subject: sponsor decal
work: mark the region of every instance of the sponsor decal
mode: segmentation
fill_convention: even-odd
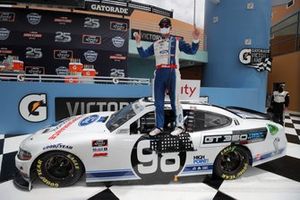
[[[116,111],[128,105],[132,102],[138,99],[136,98],[79,98],[73,97],[75,98],[65,97],[59,97],[55,98],[55,109],[56,121],[72,116],[89,113],[94,112],[112,111]]]
[[[100,19],[96,18],[87,17],[83,20],[85,20],[84,23],[84,27],[86,28],[90,28],[95,29],[100,27]]]
[[[2,55],[6,56],[8,54],[13,54],[13,50],[11,50],[7,48],[0,48],[0,55]]]
[[[123,69],[112,68],[110,74],[111,77],[125,77],[125,70]]]
[[[268,49],[254,48],[250,49],[242,49],[239,54],[239,59],[242,64],[247,65],[250,67],[256,68],[258,70],[256,71],[261,71],[266,70],[271,71],[271,65],[270,50]]]
[[[82,117],[80,116],[78,116],[74,118],[69,121],[63,126],[59,129],[52,135],[47,139],[52,140],[53,140],[55,139],[68,128],[73,124],[80,118]]]
[[[40,33],[33,31],[29,32],[27,32],[23,33],[23,37],[29,39],[30,40],[34,40],[42,38],[43,35]]]
[[[65,32],[57,31],[55,37],[55,42],[64,43],[68,43],[72,41],[71,33],[67,32]]]
[[[126,32],[128,29],[128,24],[123,22],[111,21],[110,24],[110,30],[119,31],[121,31]]]
[[[94,147],[92,148],[93,152],[103,152],[108,151],[108,147]]]
[[[45,67],[37,66],[25,66],[25,70],[26,74],[45,74]]]
[[[271,124],[267,124],[267,127],[269,131],[271,134],[272,136],[273,134],[273,136],[277,134],[279,130],[277,126]]]
[[[93,140],[92,143],[92,151],[94,152],[93,157],[97,157],[106,156],[108,155],[107,150],[108,152],[108,140],[106,139],[102,139],[104,140]]]
[[[101,12],[116,14],[130,16],[133,10],[133,9],[126,7],[119,6],[108,4],[104,4],[93,2],[86,2],[86,8],[89,10]]]
[[[92,115],[90,116],[89,116],[81,120],[78,125],[81,126],[86,126],[91,124],[99,119],[99,115]]]
[[[220,135],[204,136],[203,139],[203,144],[204,144],[226,143],[245,144],[246,144],[264,141],[266,137],[267,133],[267,130],[264,128],[260,129],[246,130],[237,131],[233,131],[233,134],[224,135]]]
[[[28,95],[23,97],[20,102],[19,105],[19,112],[23,119],[30,122],[41,122],[47,119],[47,99],[46,94],[30,94]]]
[[[134,35],[133,35],[136,31],[138,34],[140,30],[141,32],[141,40],[144,41],[154,42],[158,40],[162,39],[162,37],[160,33],[156,32],[145,31],[145,30],[132,29],[131,31],[132,35],[131,33],[131,39],[135,39]]]
[[[207,159],[206,160],[205,155],[199,155],[197,156],[193,156],[193,164],[207,164],[209,161],[209,159]]]
[[[9,38],[10,32],[8,29],[4,28],[0,28],[0,40],[5,40]]]
[[[73,58],[73,50],[54,50],[54,54],[52,55],[54,55],[54,59],[65,60],[71,60],[69,59]]]
[[[106,152],[97,152],[93,154],[93,157],[101,157],[106,156],[109,154]]]
[[[59,66],[61,67],[56,68],[56,70],[55,70],[57,75],[68,75],[69,71],[67,67],[63,66]]]
[[[26,49],[26,53],[25,54],[26,58],[33,59],[39,59],[43,57],[42,49],[40,48],[27,47]]]
[[[104,123],[108,118],[108,116],[101,116],[97,122],[99,122]]]
[[[85,52],[84,55],[85,59],[89,62],[95,62],[97,60],[98,54],[98,53],[92,50],[89,50]]]
[[[48,145],[44,147],[43,146],[43,150],[56,149],[67,149],[72,150],[73,148],[73,146],[62,144],[64,143],[57,143],[59,144],[54,144]]]
[[[118,62],[123,61],[127,59],[127,57],[122,55],[123,54],[116,54],[112,55],[109,57],[110,59]]]
[[[85,44],[94,44],[98,45],[101,44],[101,36],[91,35],[82,35],[82,43]]]
[[[0,21],[5,22],[14,22],[15,20],[15,13],[13,12],[0,12]]]
[[[115,47],[120,48],[124,46],[125,40],[126,39],[121,38],[123,37],[117,36],[113,38],[112,37],[112,42]]]
[[[28,22],[32,25],[38,25],[40,23],[42,16],[37,13],[29,13],[28,15],[27,13],[27,18]]]
[[[92,147],[101,147],[108,146],[108,140],[106,139],[102,139],[104,140],[93,140],[92,143]]]
[[[61,25],[64,25],[72,23],[72,19],[67,18],[69,17],[62,16],[60,17],[56,18],[55,17],[54,22],[59,24]]]

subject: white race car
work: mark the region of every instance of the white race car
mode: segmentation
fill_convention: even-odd
[[[45,184],[52,187],[62,187],[69,186],[77,182],[84,173],[87,183],[129,180],[146,180],[167,181],[176,177],[210,174],[214,174],[226,180],[238,178],[247,170],[248,166],[255,166],[284,156],[286,152],[287,141],[283,127],[265,118],[264,114],[232,107],[226,108],[190,102],[182,102],[185,124],[185,132],[179,136],[171,136],[170,133],[173,129],[173,117],[170,104],[166,103],[165,108],[166,121],[163,134],[151,137],[147,134],[155,127],[154,102],[146,98],[137,101],[116,112],[102,112],[86,114],[65,119],[53,125],[41,130],[30,136],[21,143],[19,151],[16,157],[16,166],[21,176],[13,181],[19,186],[25,186],[31,189],[31,183],[37,177]]]

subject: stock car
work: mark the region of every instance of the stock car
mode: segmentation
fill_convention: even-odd
[[[136,101],[116,112],[99,112],[75,116],[62,120],[31,135],[21,143],[15,159],[19,174],[14,181],[16,185],[30,189],[33,181],[37,179],[51,187],[65,187],[75,184],[84,174],[87,184],[98,182],[110,183],[114,181],[135,180],[150,180],[167,181],[179,177],[209,174],[213,174],[226,180],[235,179],[241,176],[249,166],[255,166],[284,156],[286,152],[287,140],[282,126],[267,119],[264,114],[245,109],[234,107],[225,108],[194,102],[181,102],[184,113],[185,132],[178,136],[171,136],[170,132],[174,129],[174,117],[169,102],[165,103],[165,123],[164,132],[156,136],[149,136],[149,132],[155,127],[155,109],[154,102],[147,97]]]

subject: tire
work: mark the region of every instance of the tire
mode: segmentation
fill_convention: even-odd
[[[214,164],[214,175],[215,175],[225,180],[231,180],[239,178],[241,175],[245,173],[248,168],[249,164],[249,157],[247,152],[242,147],[233,145],[227,147],[220,152],[217,157]]]
[[[77,157],[70,153],[64,152],[60,152],[50,152],[39,157],[35,163],[37,177],[45,184],[51,187],[65,187],[70,186],[76,183],[81,177],[83,173],[83,166],[81,162]]]

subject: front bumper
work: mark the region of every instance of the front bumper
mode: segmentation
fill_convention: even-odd
[[[32,185],[30,179],[24,178],[19,171],[15,174],[15,177],[13,181],[14,185],[18,188],[23,190],[30,191],[32,189]]]

